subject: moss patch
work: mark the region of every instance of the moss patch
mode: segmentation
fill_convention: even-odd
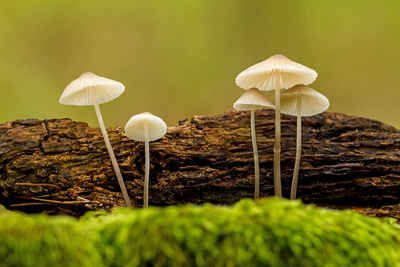
[[[0,213],[0,266],[140,266],[278,266],[400,266],[400,229],[391,221],[367,217],[351,211],[335,211],[302,204],[299,200],[295,202],[271,198],[257,201],[243,200],[232,207],[215,206],[211,205],[197,206],[190,205],[175,207],[140,209],[119,209],[110,214],[106,213],[90,213],[79,220],[66,217],[50,217],[42,215],[27,215],[11,213]]]
[[[63,216],[51,217],[44,215],[26,215],[21,213],[7,212],[5,213],[0,213],[0,266],[30,266],[34,267],[74,266],[93,266],[100,267],[104,266],[103,261],[96,248],[98,234],[93,231],[87,231],[87,226],[73,218]]]

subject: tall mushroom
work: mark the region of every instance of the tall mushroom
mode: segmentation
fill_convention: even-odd
[[[167,126],[165,122],[159,117],[155,116],[148,112],[145,112],[140,114],[132,116],[125,126],[125,132],[128,137],[134,140],[138,141],[145,142],[145,173],[144,192],[143,199],[144,203],[143,206],[148,208],[149,182],[150,163],[149,150],[149,142],[159,139],[165,135],[167,130]]]
[[[128,207],[131,207],[131,202],[127,191],[124,182],[121,172],[114,153],[106,130],[100,110],[99,105],[113,100],[121,95],[125,91],[125,86],[121,83],[113,80],[98,76],[90,72],[86,72],[72,82],[66,87],[59,100],[59,103],[67,105],[73,105],[84,106],[93,105],[95,109],[99,124],[105,143],[108,152],[111,159],[112,165],[116,174],[118,182],[122,192],[125,202]]]
[[[252,88],[243,93],[241,97],[234,103],[234,107],[236,110],[247,111],[251,111],[251,131],[253,151],[254,160],[255,176],[255,183],[254,200],[259,198],[260,187],[259,168],[259,162],[257,144],[256,134],[255,127],[255,111],[268,108],[274,108],[274,106],[257,88]]]
[[[290,199],[296,199],[296,195],[300,162],[301,152],[301,116],[312,116],[323,112],[328,109],[329,105],[329,100],[325,96],[311,88],[304,85],[297,85],[282,93],[281,98],[281,113],[297,116],[297,127],[296,150],[296,156],[292,182]]]
[[[275,133],[274,156],[274,182],[275,196],[282,197],[281,182],[280,157],[281,145],[281,133],[280,110],[280,89],[288,89],[298,84],[311,84],[317,77],[317,73],[311,69],[298,63],[292,61],[286,57],[278,54],[252,66],[240,73],[236,78],[236,84],[240,87],[246,90],[253,88],[257,88],[260,90],[275,90]]]

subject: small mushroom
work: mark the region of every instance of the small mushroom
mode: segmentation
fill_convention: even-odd
[[[126,87],[121,83],[113,80],[98,76],[90,72],[86,72],[72,82],[66,87],[59,100],[59,104],[69,105],[88,106],[93,105],[95,109],[99,124],[105,143],[108,152],[122,192],[125,202],[128,207],[131,207],[131,202],[127,191],[124,182],[121,172],[114,153],[106,130],[100,110],[99,104],[105,103],[115,99],[123,93]]]
[[[310,84],[317,78],[317,74],[314,70],[295,62],[284,56],[277,54],[267,59],[248,68],[239,74],[236,78],[236,84],[240,87],[244,89],[256,88],[263,91],[275,90],[275,133],[274,156],[274,182],[275,196],[282,197],[281,182],[280,154],[281,148],[281,131],[280,108],[280,89],[288,89],[298,84]]]
[[[247,111],[251,110],[251,131],[253,150],[254,159],[255,177],[255,183],[254,200],[259,198],[260,187],[259,168],[259,162],[257,144],[255,126],[255,111],[267,108],[274,108],[274,106],[257,88],[253,88],[248,90],[234,103],[234,107],[236,110]]]
[[[146,143],[145,144],[145,175],[144,190],[144,194],[143,198],[144,202],[143,206],[148,208],[149,182],[150,163],[149,150],[149,142],[154,141],[161,138],[165,135],[167,130],[167,126],[165,122],[159,117],[155,116],[148,112],[145,112],[140,114],[132,116],[127,123],[125,127],[125,132],[128,137],[134,140]]]
[[[311,88],[304,85],[297,85],[282,93],[281,98],[281,113],[297,116],[297,127],[296,150],[296,156],[292,182],[290,199],[296,199],[296,195],[300,162],[301,152],[301,116],[312,116],[323,112],[328,109],[329,105],[329,100],[325,96]]]

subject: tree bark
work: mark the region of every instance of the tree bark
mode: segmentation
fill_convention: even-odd
[[[99,129],[89,127],[86,123],[63,119],[40,120],[30,119],[4,123],[0,125],[0,203],[11,209],[19,209],[29,212],[46,212],[52,214],[66,214],[78,216],[89,210],[109,210],[114,207],[123,205],[123,198]],[[363,213],[375,216],[388,216],[400,218],[400,131],[377,121],[335,113],[325,113],[317,116],[303,118],[302,139],[303,143],[297,197],[308,203],[314,203],[319,206],[341,209],[351,208]],[[167,134],[160,140],[150,143],[150,179],[149,204],[155,206],[189,203],[199,204],[207,202],[218,204],[231,204],[243,198],[252,198],[254,190],[254,170],[250,126],[250,112],[231,111],[227,113],[211,117],[197,116],[190,120],[182,120],[178,126],[169,128]],[[126,137],[121,128],[107,130],[134,206],[141,206],[143,202],[144,152],[144,143],[135,142]],[[273,177],[274,111],[256,111],[256,126],[260,166],[260,197],[273,196]],[[283,196],[289,198],[296,147],[296,117],[282,115],[282,150],[281,159]]]

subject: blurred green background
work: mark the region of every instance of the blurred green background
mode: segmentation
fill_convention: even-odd
[[[400,93],[398,81],[400,74],[400,1],[396,0],[346,0],[324,1],[313,0],[293,1],[194,0],[102,1],[82,0],[78,1],[36,0],[29,1],[1,0],[0,5],[0,122],[24,118],[55,118],[68,117],[97,126],[94,109],[89,107],[62,106],[57,101],[66,85],[82,73],[88,71],[123,82],[127,90],[120,98],[101,106],[107,126],[123,126],[133,114],[149,111],[163,118],[171,126],[177,124],[177,120],[197,114],[211,115],[231,110],[233,102],[244,92],[234,84],[235,76],[247,67],[265,59],[273,54],[280,53],[317,71],[319,76],[312,87],[326,95],[331,101],[330,111],[370,117],[400,127]]]

